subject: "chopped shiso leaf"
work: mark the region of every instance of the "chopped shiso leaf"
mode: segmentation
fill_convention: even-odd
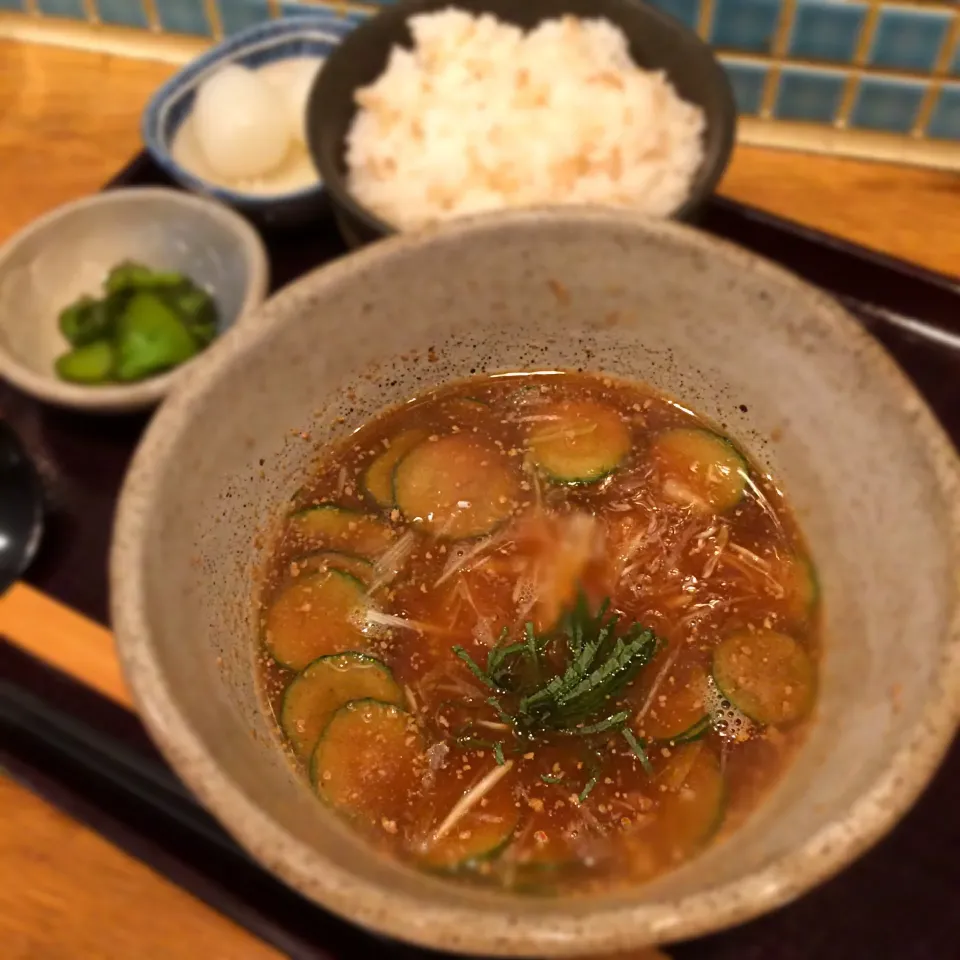
[[[632,750],[639,760],[646,773],[651,777],[654,771],[645,751],[643,746],[628,727],[623,727],[621,732]]]
[[[582,591],[571,608],[562,616],[557,627],[538,636],[532,623],[525,624],[525,642],[508,643],[505,632],[489,653],[484,668],[461,646],[452,649],[477,679],[496,693],[487,700],[503,722],[509,724],[517,736],[530,738],[549,733],[582,736],[624,730],[631,714],[622,708],[603,716],[604,708],[622,694],[643,667],[651,660],[660,643],[653,632],[636,622],[618,635],[618,616],[606,613],[610,604],[605,601],[594,615]],[[543,677],[547,652],[564,656],[565,665],[551,677]],[[630,744],[642,762],[646,759],[635,739]]]
[[[598,781],[597,775],[592,775],[584,788],[579,795],[578,800],[580,804],[584,803],[596,785]]]

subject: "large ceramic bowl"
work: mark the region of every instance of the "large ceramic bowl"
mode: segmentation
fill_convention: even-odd
[[[258,861],[321,905],[378,931],[421,944],[489,955],[548,956],[587,954],[701,934],[757,915],[795,897],[843,867],[888,830],[926,784],[955,731],[960,703],[960,513],[957,457],[926,407],[886,354],[836,303],[782,270],[689,228],[602,210],[566,209],[495,215],[373,245],[286,288],[196,367],[154,420],[132,466],[120,506],[111,566],[113,616],[122,660],[142,715],[169,762]],[[743,828],[681,869],[627,895],[550,901],[476,891],[418,873],[375,854],[316,800],[277,746],[272,720],[260,707],[254,682],[256,573],[282,505],[296,489],[319,446],[354,429],[382,407],[446,380],[479,371],[580,366],[652,382],[720,422],[780,479],[799,516],[822,575],[827,636],[820,701],[808,742],[783,780]]]

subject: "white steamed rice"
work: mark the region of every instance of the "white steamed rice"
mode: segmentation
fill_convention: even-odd
[[[347,138],[348,188],[361,203],[399,229],[411,229],[457,216],[506,207],[552,204],[590,203],[628,207],[655,216],[667,216],[684,201],[702,157],[703,112],[680,98],[662,73],[642,70],[632,62],[624,33],[606,20],[565,18],[546,21],[528,33],[488,15],[478,16],[450,8],[410,18],[414,49],[393,48],[384,74],[355,94],[359,109]]]

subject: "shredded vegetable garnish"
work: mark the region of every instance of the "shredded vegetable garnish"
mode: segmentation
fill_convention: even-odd
[[[579,795],[578,800],[580,804],[584,803],[598,782],[598,777],[594,774],[588,781],[586,785]]]
[[[427,623],[400,616],[386,614],[371,607],[363,611],[362,617],[366,626],[394,628],[428,634],[443,634],[447,631],[432,624]]]
[[[493,789],[496,785],[512,768],[514,764],[513,760],[508,760],[504,764],[496,766],[492,769],[473,787],[462,796],[436,830],[431,838],[433,843],[439,841],[451,831],[461,819]]]
[[[462,546],[451,551],[449,560],[445,566],[441,575],[434,584],[436,588],[460,572],[469,570],[486,554],[498,546],[503,539],[503,533],[484,538],[468,549]]]
[[[646,698],[635,718],[635,722],[639,723],[647,713],[652,705],[662,683],[678,658],[681,648],[679,645],[674,645],[666,661],[661,668],[653,682]]]
[[[373,577],[367,591],[371,595],[393,581],[405,565],[416,544],[416,535],[411,531],[407,531],[396,540],[377,560],[373,569]]]

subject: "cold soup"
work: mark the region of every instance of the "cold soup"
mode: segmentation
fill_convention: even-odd
[[[802,538],[777,486],[717,426],[643,385],[574,372],[484,376],[436,389],[378,417],[326,452],[286,518],[261,599],[262,684],[287,746],[318,796],[382,849],[425,870],[531,894],[589,891],[644,881],[681,863],[741,823],[783,771],[804,734],[817,695],[818,583]]]

